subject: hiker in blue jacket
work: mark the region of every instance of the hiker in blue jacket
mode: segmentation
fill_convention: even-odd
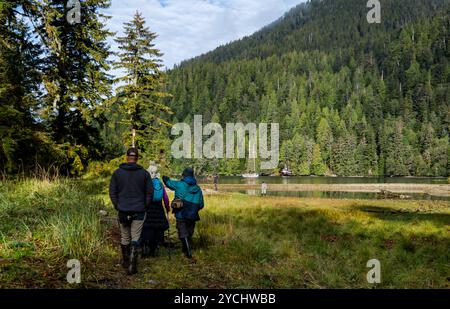
[[[192,247],[191,249],[192,239],[196,223],[200,220],[199,211],[204,208],[204,202],[201,188],[197,184],[197,182],[194,176],[194,172],[192,168],[186,168],[183,172],[181,181],[175,181],[166,176],[163,177],[164,184],[171,190],[175,191],[175,198],[171,205],[177,221],[176,225],[178,232],[179,238],[182,244],[182,249],[186,257],[190,259],[192,258]]]

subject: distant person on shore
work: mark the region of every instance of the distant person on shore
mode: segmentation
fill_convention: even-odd
[[[217,174],[214,174],[213,180],[214,184],[214,189],[217,193],[218,190],[218,188],[219,176]]]
[[[192,258],[192,237],[194,233],[196,222],[200,221],[199,211],[204,208],[204,201],[201,188],[197,184],[197,182],[194,176],[194,172],[192,168],[187,168],[182,172],[182,181],[175,181],[166,176],[163,177],[163,182],[167,187],[175,192],[175,198],[172,202],[172,209],[175,215],[177,223],[176,224],[179,238],[182,244],[182,249],[186,257],[190,259]]]
[[[268,186],[264,181],[261,186],[261,192],[262,196],[267,196],[267,192]]]
[[[147,210],[151,203],[153,196],[153,186],[150,174],[143,168],[137,164],[138,158],[138,152],[136,148],[130,148],[127,152],[126,163],[122,164],[113,174],[111,180],[109,188],[109,193],[111,201],[118,213],[121,232],[122,266],[127,269],[129,275],[137,273],[137,266],[141,234]]]
[[[162,183],[159,178],[158,169],[155,162],[151,162],[148,171],[152,179],[153,187],[153,198],[151,204],[146,213],[146,218],[143,227],[141,239],[142,245],[142,257],[155,257],[158,246],[164,241],[164,232],[169,229],[169,223],[165,212],[170,213],[170,207],[167,193]]]

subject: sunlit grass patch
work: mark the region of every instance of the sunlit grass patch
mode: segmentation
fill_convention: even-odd
[[[16,285],[24,287],[43,286],[65,286],[66,262],[70,259],[80,259],[88,273],[90,265],[103,256],[112,252],[106,248],[110,245],[106,235],[106,227],[100,223],[99,209],[105,206],[103,201],[92,197],[84,191],[72,180],[62,179],[51,181],[32,179],[28,180],[3,182],[0,191],[0,256],[5,261],[0,274],[2,285]],[[25,274],[35,273],[31,277]]]

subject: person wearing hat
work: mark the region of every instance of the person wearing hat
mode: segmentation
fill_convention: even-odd
[[[153,197],[153,185],[151,177],[149,173],[137,163],[139,156],[136,148],[130,148],[127,152],[126,163],[122,164],[112,175],[109,190],[110,199],[115,208],[118,212],[121,234],[121,245],[123,261],[122,266],[127,269],[129,275],[137,273],[137,265],[140,243],[141,234],[146,214],[146,210],[150,207]]]
[[[192,258],[192,247],[191,249],[192,239],[196,223],[200,220],[199,211],[204,208],[204,201],[201,188],[197,184],[197,182],[194,176],[194,172],[192,168],[186,168],[183,172],[181,181],[172,180],[166,176],[163,177],[164,184],[171,190],[175,191],[175,198],[171,205],[176,218],[176,225],[179,238],[182,244],[182,249],[186,257],[190,259]]]
[[[169,223],[165,211],[169,214],[170,210],[169,200],[167,193],[162,183],[159,178],[158,168],[155,162],[152,161],[148,169],[147,170],[152,178],[153,186],[153,200],[147,212],[141,236],[142,250],[142,257],[156,257],[156,251],[160,243],[163,243],[164,239],[164,232],[169,229]]]

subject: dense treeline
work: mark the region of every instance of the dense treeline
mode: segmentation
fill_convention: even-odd
[[[102,12],[111,5],[109,0],[99,0],[81,1],[79,22],[71,22],[69,17],[75,16],[69,3],[64,0],[0,0],[0,173],[32,173],[37,167],[56,170],[67,174],[78,175],[84,172],[89,161],[108,161],[123,155],[124,148],[131,145],[130,132],[135,129],[137,143],[144,154],[151,156],[158,151],[158,140],[160,128],[168,123],[160,118],[171,111],[160,102],[164,94],[161,90],[164,73],[159,70],[161,53],[153,46],[156,35],[145,27],[145,21],[138,12],[132,21],[125,25],[125,36],[116,38],[121,51],[114,65],[124,71],[124,76],[116,80],[110,75],[112,51],[106,40],[114,34],[106,29],[107,16]],[[114,95],[112,90],[114,81],[121,82]],[[150,130],[155,136],[148,136]]]
[[[367,1],[353,0],[324,0],[301,5],[291,11],[282,19],[249,37],[222,47],[210,53],[183,63],[169,73],[173,98],[170,105],[175,114],[175,121],[191,121],[194,114],[204,114],[204,121],[225,122],[279,122],[281,129],[281,155],[280,168],[287,163],[296,175],[320,175],[329,174],[346,175],[449,176],[450,150],[449,141],[450,119],[450,48],[449,44],[450,8],[448,1],[430,0],[388,0],[382,1],[382,24],[367,24]],[[210,164],[204,161],[204,170],[218,169],[224,173],[239,173],[247,164],[242,161],[229,160]]]

